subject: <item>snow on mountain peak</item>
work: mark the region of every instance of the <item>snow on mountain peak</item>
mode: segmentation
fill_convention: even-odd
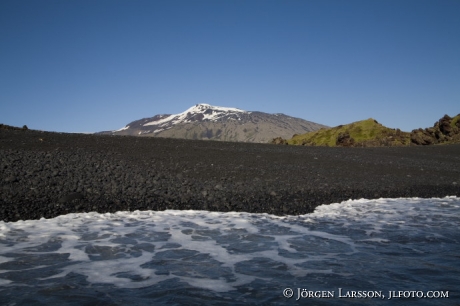
[[[129,125],[126,125],[126,126],[117,130],[116,130],[112,132],[117,132],[121,131],[126,130],[129,128]]]
[[[167,129],[171,127],[176,124],[183,123],[188,123],[198,121],[216,121],[225,117],[230,117],[233,119],[238,120],[240,119],[239,115],[243,113],[251,113],[237,108],[232,108],[226,107],[214,106],[207,104],[196,104],[182,113],[170,115],[162,116],[158,119],[146,123],[142,126],[149,126],[153,125],[161,128],[154,131],[159,131]]]
[[[190,112],[204,112],[207,110],[213,110],[219,112],[246,112],[246,111],[236,108],[222,107],[218,106],[214,106],[207,104],[201,103],[203,104],[197,104],[194,106],[185,111],[185,113]]]

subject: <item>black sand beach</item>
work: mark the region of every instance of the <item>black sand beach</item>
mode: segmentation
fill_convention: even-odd
[[[460,145],[368,148],[343,148],[309,147],[223,142],[58,133],[0,129],[0,220],[7,221],[47,218],[74,212],[113,212],[123,210],[144,210],[187,209],[218,211],[241,211],[282,215],[289,214],[294,215],[312,212],[316,206],[352,199],[390,197],[443,197],[451,195],[460,196]]]

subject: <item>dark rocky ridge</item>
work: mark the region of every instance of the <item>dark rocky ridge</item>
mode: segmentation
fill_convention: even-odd
[[[411,133],[411,143],[418,145],[427,145],[447,143],[460,143],[460,114],[459,114],[453,118],[447,115],[446,115],[439,120],[430,128],[421,129],[421,128],[413,130]]]
[[[442,197],[450,195],[460,196],[460,145],[377,148],[342,148],[281,146],[262,144],[118,136],[53,133],[28,130],[0,129],[0,220],[7,221],[46,218],[73,212],[113,212],[123,210],[145,210],[186,209],[220,211],[243,211],[255,213],[286,214],[303,214],[312,212],[317,205],[343,201],[348,199],[390,197]]]

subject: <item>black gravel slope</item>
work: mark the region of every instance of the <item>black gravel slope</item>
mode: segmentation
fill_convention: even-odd
[[[119,136],[50,133],[28,130],[0,130],[0,220],[11,221],[54,217],[58,215],[74,212],[113,212],[121,210],[145,210],[186,209],[220,211],[240,211],[277,214],[302,214],[312,212],[316,206],[350,199],[390,197],[442,197],[450,195],[460,196],[460,145],[393,148],[338,148],[281,146],[265,144],[253,144]]]

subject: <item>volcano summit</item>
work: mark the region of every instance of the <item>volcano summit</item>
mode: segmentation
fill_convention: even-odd
[[[119,130],[100,132],[105,134],[124,135],[159,137],[212,140],[248,142],[266,143],[276,137],[292,137],[293,134],[300,134],[317,130],[326,126],[298,118],[292,117],[282,114],[270,114],[257,111],[247,111],[236,108],[214,106],[207,104],[197,104],[181,113],[177,114],[165,114],[133,121]]]

